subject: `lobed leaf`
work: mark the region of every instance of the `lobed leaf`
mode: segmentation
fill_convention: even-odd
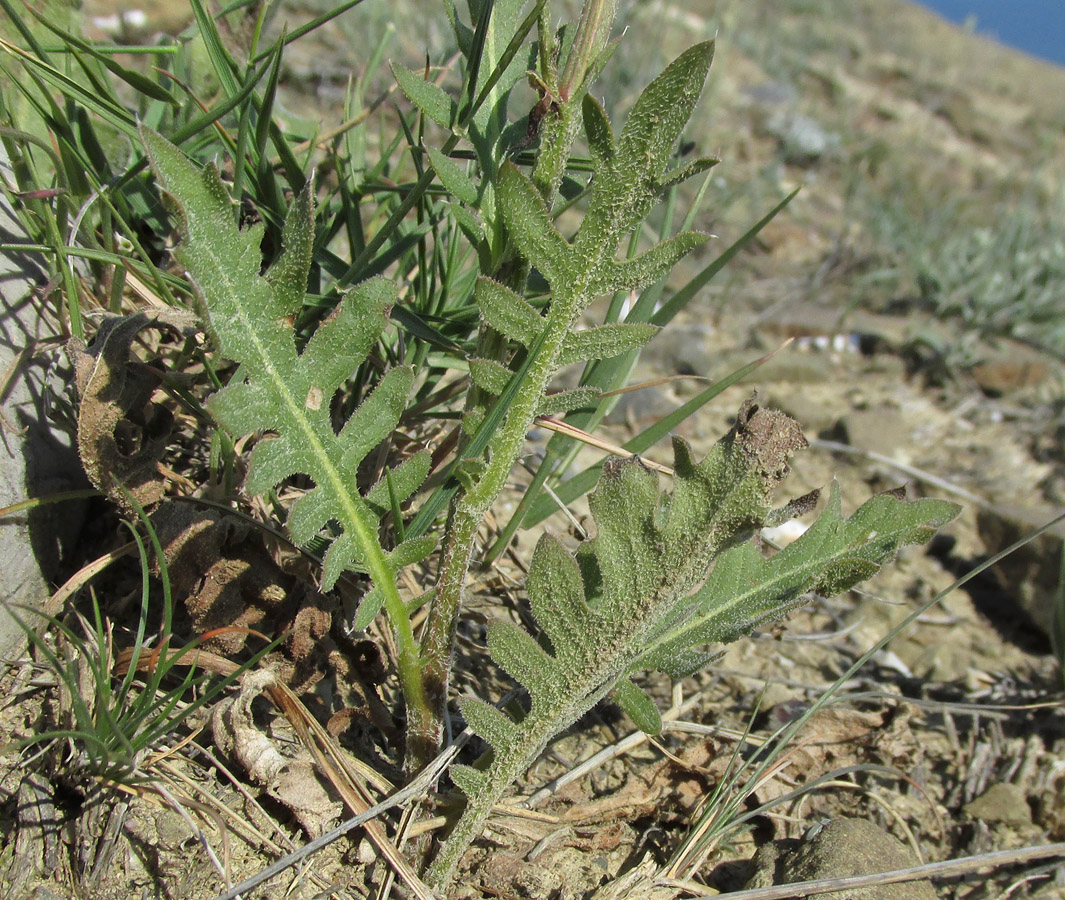
[[[383,579],[399,604],[394,584],[396,566],[425,554],[420,544],[386,554],[379,541],[380,516],[392,505],[378,492],[371,503],[356,490],[356,472],[365,456],[392,433],[402,415],[413,378],[411,368],[390,369],[337,433],[333,428],[331,406],[336,391],[364,363],[387,324],[387,312],[395,297],[394,286],[375,278],[348,292],[299,353],[292,322],[304,303],[314,241],[314,209],[310,178],[285,219],[283,253],[264,278],[260,273],[262,228],[238,228],[233,204],[213,165],[200,170],[164,138],[142,127],[141,136],[153,170],[178,223],[183,241],[176,254],[196,286],[204,321],[224,355],[241,364],[236,377],[207,402],[213,415],[236,435],[266,431],[252,451],[245,489],[261,494],[296,474],[309,476],[316,486],[295,504],[290,515],[290,531],[301,544],[315,538],[330,520],[342,529],[325,555],[322,590],[330,589],[346,568],[369,572],[377,588]],[[424,458],[397,472],[405,497],[417,488],[414,477],[428,472]]]
[[[673,493],[660,493],[657,477],[635,457],[608,460],[589,502],[597,533],[571,553],[554,537],[542,537],[534,553],[527,583],[530,606],[543,635],[538,640],[513,623],[491,623],[487,642],[493,659],[530,690],[531,704],[520,724],[480,701],[463,701],[471,727],[489,741],[497,752],[483,776],[468,779],[470,803],[456,832],[463,843],[444,846],[435,868],[444,872],[488,816],[492,804],[552,738],[610,693],[637,724],[653,732],[661,729],[661,718],[652,700],[629,679],[632,672],[655,667],[677,677],[691,673],[714,658],[705,644],[734,639],[765,620],[777,618],[804,601],[810,589],[844,587],[873,572],[902,543],[924,539],[958,512],[956,505],[933,500],[908,503],[893,496],[874,497],[848,520],[842,520],[837,487],[823,515],[804,536],[773,558],[764,558],[751,536],[772,515],[772,490],[787,473],[790,454],[806,444],[797,425],[786,416],[748,401],[739,410],[734,428],[699,462],[684,441],[675,438]],[[785,508],[804,509],[807,498]]]
[[[631,110],[613,153],[600,152],[596,157],[595,177],[592,182],[592,198],[582,231],[587,230],[589,242],[597,244],[608,235],[617,241],[623,232],[642,220],[663,187],[709,166],[704,162],[693,163],[691,169],[673,173],[662,181],[673,147],[696,107],[713,55],[713,43],[706,42],[690,47],[645,88]],[[606,146],[605,123],[593,106],[585,105],[585,128],[603,150]],[[580,232],[574,243],[584,246]]]
[[[720,556],[705,584],[691,597],[697,613],[689,620],[659,636],[640,658],[639,667],[677,669],[675,657],[695,646],[733,640],[768,620],[776,618],[804,602],[810,591],[831,596],[875,575],[902,545],[924,541],[958,514],[960,506],[938,499],[903,500],[892,494],[874,495],[848,519],[842,518],[840,488],[834,482],[825,509],[815,523],[797,540],[768,559],[750,542],[737,546]]]

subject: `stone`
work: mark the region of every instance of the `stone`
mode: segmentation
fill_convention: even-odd
[[[56,338],[38,311],[32,287],[48,280],[40,259],[33,253],[0,252],[0,372],[7,381],[0,401],[0,509],[25,500],[88,486],[69,435],[47,419],[46,410],[51,394],[63,395],[69,380],[56,365],[60,352],[58,348],[43,353],[39,341]],[[62,557],[82,526],[83,504],[68,501],[0,518],[0,601],[0,659],[11,659],[20,653],[27,637],[8,611],[8,604],[16,604],[40,611],[52,590],[51,579],[56,576]],[[0,194],[0,243],[13,244],[30,241],[16,214]],[[0,143],[0,173],[6,182],[13,183],[6,149]],[[35,617],[22,612],[19,617],[31,625]]]
[[[997,783],[988,788],[985,792],[964,806],[965,813],[973,819],[979,819],[989,824],[1003,824],[1013,826],[1023,826],[1032,824],[1032,814],[1024,791],[1013,783]]]
[[[867,820],[837,817],[811,835],[801,840],[788,839],[775,841],[762,847],[753,860],[753,871],[745,886],[749,889],[831,878],[878,873],[911,867],[919,864],[909,849],[886,831]],[[937,900],[937,893],[928,881],[910,881],[818,894],[819,900]]]

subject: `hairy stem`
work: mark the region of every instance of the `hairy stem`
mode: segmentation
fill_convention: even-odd
[[[462,604],[465,582],[473,552],[476,534],[486,512],[502,490],[513,467],[523,450],[527,431],[534,418],[536,408],[555,370],[555,359],[576,312],[569,312],[576,304],[572,301],[563,308],[554,309],[549,318],[540,343],[523,378],[523,384],[492,444],[492,455],[487,467],[471,490],[455,496],[449,509],[445,540],[434,597],[421,645],[426,711],[408,724],[410,728],[405,765],[409,774],[420,770],[435,754],[441,745],[445,719],[454,637]]]
[[[420,770],[440,748],[444,731],[454,638],[477,531],[488,509],[505,486],[506,480],[524,448],[527,431],[557,367],[558,352],[570,327],[590,300],[579,285],[567,285],[563,297],[556,286],[540,343],[531,353],[521,387],[498,434],[493,438],[488,466],[471,490],[455,495],[449,509],[447,528],[432,608],[422,637],[423,685],[427,707],[411,718],[405,765],[408,774]],[[551,107],[541,124],[541,149],[531,178],[550,208],[557,194],[579,126],[585,85],[577,84],[575,93]],[[572,49],[570,61],[583,52],[582,73],[586,73],[605,42],[613,17],[615,3],[605,3],[609,15],[605,21],[601,10],[593,17],[595,39]],[[510,259],[508,286],[521,294],[530,268],[525,260]],[[542,72],[546,85],[555,82],[554,72]],[[588,5],[600,9],[603,0],[588,0]],[[598,258],[588,260],[588,273],[597,264]],[[541,54],[541,61],[550,60],[550,54]],[[549,37],[541,31],[541,42]]]

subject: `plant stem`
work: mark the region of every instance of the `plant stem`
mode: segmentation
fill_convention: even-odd
[[[444,543],[433,603],[422,639],[421,651],[426,709],[410,718],[405,768],[411,774],[421,769],[439,751],[444,731],[454,639],[476,535],[485,514],[505,486],[507,478],[521,453],[537,407],[557,367],[556,361],[565,336],[589,300],[580,284],[553,287],[552,302],[538,343],[530,351],[522,383],[491,446],[491,456],[483,473],[470,491],[456,494],[450,505]],[[611,0],[587,0],[578,31],[578,38],[567,61],[567,71],[580,73],[570,84],[569,96],[553,98],[540,126],[541,146],[531,178],[550,210],[565,172],[580,122],[581,106],[587,87],[585,76],[605,45],[617,5]],[[515,258],[510,260],[508,286],[520,294],[524,290],[529,263]],[[541,72],[542,83],[553,89],[558,77],[552,69]],[[552,53],[541,53],[541,65],[551,66]],[[555,39],[541,26],[540,43]],[[597,260],[589,259],[586,271],[591,272]],[[471,400],[480,396],[472,390]]]
[[[473,552],[476,534],[486,512],[504,487],[514,464],[523,450],[527,431],[535,415],[535,410],[555,370],[555,360],[576,312],[566,314],[576,306],[573,302],[552,310],[538,346],[533,350],[521,389],[507,413],[505,421],[492,444],[492,455],[487,467],[471,490],[456,495],[450,506],[435,594],[422,640],[421,651],[426,709],[408,722],[407,771],[411,774],[421,769],[436,753],[441,745],[445,718],[454,638],[462,603],[464,586]]]

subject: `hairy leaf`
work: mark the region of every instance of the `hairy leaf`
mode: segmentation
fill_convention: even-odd
[[[623,677],[619,681],[611,697],[644,733],[656,735],[660,733],[662,728],[662,720],[658,709],[653,700],[627,677]]]
[[[498,395],[502,393],[513,373],[502,364],[494,360],[471,358],[469,361],[470,377],[477,386],[492,395]]]
[[[290,211],[284,227],[284,253],[264,277],[260,275],[262,227],[238,229],[234,206],[214,166],[199,170],[175,147],[146,128],[140,132],[156,177],[169,199],[183,239],[177,254],[196,286],[204,321],[225,356],[241,364],[238,377],[208,400],[208,409],[235,435],[264,431],[250,459],[247,490],[264,493],[295,474],[310,476],[316,486],[293,507],[289,528],[301,544],[316,536],[330,520],[342,529],[326,554],[322,583],[328,591],[348,567],[371,573],[375,583],[394,580],[396,567],[425,552],[422,546],[389,556],[378,541],[379,519],[388,505],[378,491],[370,503],[354,486],[359,463],[396,427],[414,376],[409,368],[391,369],[337,433],[330,418],[333,395],[367,357],[385,327],[395,288],[379,278],[368,281],[347,294],[299,353],[291,320],[303,305],[314,237],[314,212],[310,180]],[[397,470],[393,490],[402,489],[401,500],[419,487],[414,475],[425,476],[425,459]]]
[[[485,778],[484,773],[470,766],[462,764],[453,764],[448,771],[455,785],[469,797],[477,796],[482,791]]]
[[[709,235],[695,232],[683,232],[658,244],[650,250],[635,258],[621,262],[606,259],[596,272],[589,291],[595,295],[626,291],[635,291],[666,276],[680,259],[709,239]]]
[[[408,99],[429,118],[444,128],[450,128],[454,117],[454,107],[450,98],[443,89],[399,64],[393,63],[391,67],[394,77]]]
[[[589,387],[583,387],[546,395],[540,402],[536,410],[536,416],[559,416],[571,411],[578,409],[594,408],[601,398],[602,394],[601,389]]]
[[[433,167],[443,186],[460,201],[468,205],[474,205],[477,201],[477,188],[456,163],[434,147],[429,146],[426,149]]]
[[[840,488],[834,483],[826,506],[817,521],[801,537],[772,557],[766,557],[749,541],[721,555],[705,583],[691,598],[695,614],[682,624],[662,632],[642,653],[632,668],[687,669],[686,663],[678,666],[679,656],[694,646],[729,641],[803,603],[811,591],[830,597],[876,574],[902,545],[927,541],[937,529],[954,518],[961,509],[955,504],[937,499],[902,500],[893,494],[879,494],[869,499],[848,519],[842,518]]]
[[[507,162],[500,168],[498,192],[504,219],[513,241],[521,251],[540,271],[553,286],[573,278],[577,261],[569,244],[555,228],[543,199],[530,180],[523,175],[512,162]]]
[[[607,359],[635,349],[639,349],[654,337],[660,329],[654,326],[643,323],[610,324],[578,331],[573,331],[566,335],[558,359],[558,364],[562,366],[591,359]]]
[[[515,341],[530,348],[543,329],[543,321],[534,308],[523,298],[508,288],[493,280],[481,277],[477,282],[475,290],[475,297],[483,319],[489,326]]]
[[[484,738],[494,747],[507,747],[518,730],[518,726],[503,712],[478,698],[468,697],[458,700],[459,708],[469,727],[476,733]]]
[[[611,161],[615,151],[614,139],[609,120],[601,105],[590,93],[583,98],[582,109],[584,127],[593,159],[600,166]]]
[[[674,439],[674,485],[670,495],[659,490],[658,477],[635,458],[609,460],[589,501],[597,532],[572,554],[555,537],[542,537],[534,553],[527,584],[531,608],[542,633],[536,639],[515,624],[496,622],[489,626],[489,649],[494,659],[529,690],[529,711],[519,724],[480,701],[464,701],[469,726],[493,745],[494,759],[482,778],[470,779],[469,808],[450,841],[478,832],[494,801],[551,739],[610,692],[641,727],[658,731],[662,721],[650,698],[629,679],[632,672],[652,666],[673,673],[692,672],[713,657],[705,644],[733,639],[797,606],[811,590],[840,590],[873,573],[901,544],[924,540],[957,514],[958,506],[937,499],[908,502],[893,495],[875,496],[848,520],[841,518],[838,487],[834,489],[823,514],[804,536],[773,558],[763,557],[752,535],[773,515],[772,492],[787,474],[790,455],[807,444],[794,420],[749,400],[741,407],[732,430],[699,462],[685,442]],[[439,860],[451,859],[446,844]]]

